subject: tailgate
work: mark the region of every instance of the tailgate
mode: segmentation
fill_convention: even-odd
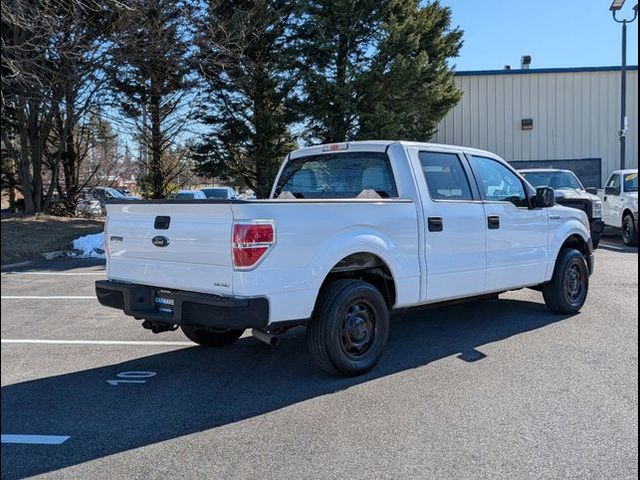
[[[200,203],[142,202],[115,203],[107,205],[107,217],[106,238],[108,250],[108,275],[109,279],[173,289],[228,295],[232,294],[232,273],[231,242],[233,215],[230,203]]]

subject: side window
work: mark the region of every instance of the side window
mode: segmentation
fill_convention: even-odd
[[[528,200],[523,183],[517,175],[501,163],[495,160],[483,157],[473,156],[478,171],[479,177],[480,189],[484,200],[489,201],[496,201],[511,202],[517,207],[528,207]]]
[[[469,181],[458,155],[450,153],[420,152],[419,156],[423,173],[427,184],[430,195],[433,200],[473,200]]]
[[[610,179],[606,186],[606,187],[611,188],[618,190],[620,189],[621,182],[619,174],[613,174]]]

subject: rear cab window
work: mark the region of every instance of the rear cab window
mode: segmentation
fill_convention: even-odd
[[[366,193],[370,193],[381,198],[398,198],[398,192],[389,158],[386,153],[378,152],[345,152],[306,156],[289,160],[286,164],[279,178],[275,191],[275,198],[287,192],[298,198],[305,199],[347,199],[361,197]]]

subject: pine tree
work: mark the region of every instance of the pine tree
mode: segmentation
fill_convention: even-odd
[[[436,1],[422,6],[418,0],[393,0],[386,2],[370,0],[304,0],[302,4],[302,33],[306,69],[304,73],[302,99],[300,106],[308,127],[308,140],[315,142],[338,142],[356,139],[372,139],[376,138],[426,140],[434,133],[437,123],[459,100],[461,93],[455,86],[449,60],[457,56],[462,44],[462,31],[451,28],[451,12]]]
[[[461,91],[455,86],[453,73],[447,61],[457,56],[462,45],[462,32],[458,29],[451,29],[451,13],[449,7],[442,7],[437,1],[421,7],[419,0],[403,0],[395,4],[390,17],[383,26],[384,35],[369,71],[364,73],[358,86],[359,94],[359,128],[355,138],[360,139],[382,138],[427,141],[435,134],[438,123],[461,98]]]
[[[380,28],[389,11],[389,3],[376,0],[303,0],[301,35],[303,42],[304,65],[303,94],[301,110],[307,121],[307,138],[312,141],[319,141],[324,143],[345,141],[353,138],[357,129],[359,114],[358,86],[363,72],[369,68],[372,54],[376,51],[380,35]]]
[[[188,119],[189,90],[192,86],[190,56],[190,35],[188,18],[191,4],[177,0],[136,0],[129,3],[119,22],[120,28],[114,35],[114,50],[110,78],[118,106],[123,114],[130,119],[136,135],[149,152],[147,166],[149,186],[148,195],[154,198],[165,198],[172,182],[180,173],[172,162],[166,158],[166,153],[183,131]]]
[[[296,119],[291,103],[297,81],[297,60],[292,26],[295,22],[293,1],[287,0],[222,1],[212,0],[207,3],[205,14],[199,23],[197,40],[199,69],[205,85],[204,101],[201,112],[201,121],[211,129],[197,150],[198,174],[229,180],[240,179],[261,198],[268,195],[279,165],[283,158],[295,145],[289,127]]]

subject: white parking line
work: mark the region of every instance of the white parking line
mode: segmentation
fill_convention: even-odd
[[[601,247],[602,246],[613,249],[618,250],[626,250],[624,249],[626,248],[615,245],[605,243],[601,243]]]
[[[11,299],[91,299],[96,300],[96,296],[0,296],[0,300]]]
[[[9,275],[40,275],[47,276],[45,275],[60,276],[87,276],[106,275],[106,271],[90,272],[23,272],[11,271],[9,272],[2,272],[2,276]]]
[[[122,345],[145,346],[193,346],[194,342],[180,341],[128,341],[94,340],[60,340],[38,339],[1,339],[0,344],[41,344],[64,345]]]
[[[14,434],[1,434],[1,444],[28,444],[51,445],[59,445],[68,440],[71,436],[49,435],[36,435]]]

